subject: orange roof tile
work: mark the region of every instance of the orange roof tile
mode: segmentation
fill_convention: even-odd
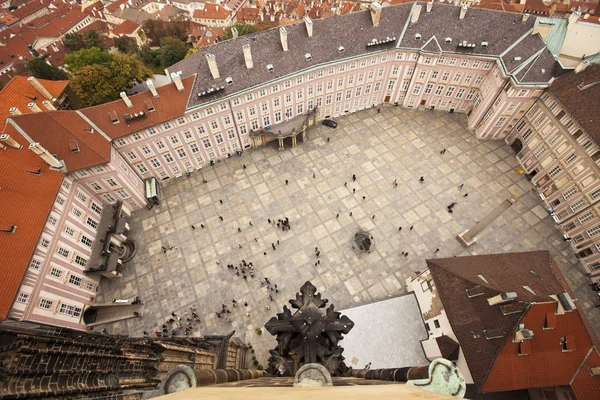
[[[227,7],[222,5],[209,3],[205,3],[203,10],[198,10],[198,9],[194,11],[193,18],[214,19],[224,20],[231,16],[231,10]]]
[[[595,347],[589,353],[570,386],[578,400],[594,400],[598,398],[598,393],[600,393],[600,376],[592,376],[590,369],[592,367],[600,367],[600,355]]]
[[[556,310],[556,302],[550,302],[532,304],[525,316],[518,322],[526,328],[533,331],[534,335],[532,339],[526,339],[530,345],[529,355],[519,355],[519,343],[513,342],[514,332],[506,338],[493,340],[505,340],[505,344],[496,357],[481,390],[483,393],[555,386],[568,386],[576,374],[593,345],[581,316],[577,310],[556,316],[556,327],[552,329],[544,329],[546,314],[554,314]],[[570,351],[563,351],[561,344],[562,338],[566,338]]]
[[[18,133],[10,124],[4,131],[24,146],[19,150],[8,147],[0,153],[0,223],[4,227],[17,226],[16,230],[13,234],[0,232],[0,254],[2,254],[2,278],[0,282],[0,320],[5,319],[14,301],[38,241],[63,179],[63,173],[50,170],[48,165],[38,156],[28,149],[29,142]],[[23,77],[17,76],[0,92],[0,116],[3,122],[11,106],[17,106],[24,112],[28,112],[27,103],[33,101],[25,96],[37,97],[36,103],[41,103],[43,96]],[[58,97],[66,87],[68,81],[56,82],[39,80],[53,96]],[[42,171],[39,175],[28,173]]]
[[[24,114],[29,112],[28,104],[34,102],[43,110],[42,102],[47,99],[28,81],[28,77],[20,76],[15,76],[9,83],[0,93],[0,119],[3,121],[9,114],[9,108],[16,107]],[[39,79],[38,80],[50,93],[53,98],[57,98],[61,95],[68,85],[69,81],[54,81]]]
[[[73,171],[92,166],[106,163],[110,161],[110,142],[97,131],[90,131],[93,127],[73,111],[52,111],[48,112],[29,113],[24,115],[9,117],[33,140],[39,143],[52,154],[56,154],[57,158],[63,161],[68,171]],[[79,151],[72,151],[70,143],[76,143]]]
[[[16,9],[11,11],[14,16],[20,19],[26,18],[28,16],[42,9],[47,7],[51,2],[51,0],[40,0],[38,1],[29,1],[22,6]]]
[[[105,10],[107,10],[111,13],[113,13],[118,10],[120,10],[120,6],[123,4],[125,4],[129,1],[127,0],[117,0],[105,7]]]
[[[173,83],[157,88],[159,98],[154,98],[149,90],[129,97],[134,107],[129,110],[123,100],[119,100],[79,110],[91,120],[104,132],[113,139],[125,136],[135,132],[170,120],[184,114],[186,106],[194,81],[193,76],[182,79],[184,90],[179,93]],[[124,119],[124,113],[135,113],[143,110],[147,117],[125,123]],[[116,112],[120,120],[118,124],[113,124],[109,117],[109,113],[113,114]],[[155,108],[154,112],[148,112],[147,106],[152,104]]]
[[[125,20],[125,21],[113,29],[112,32],[115,35],[119,36],[124,35],[128,35],[133,34],[139,27],[140,29],[140,24],[130,20]]]

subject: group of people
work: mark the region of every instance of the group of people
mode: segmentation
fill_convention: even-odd
[[[195,326],[195,323],[199,325],[201,321],[196,308],[190,306],[189,311],[183,312],[183,317],[179,316],[177,313],[173,312],[168,316],[160,328],[155,331],[155,335],[158,337],[167,337],[170,335],[171,337],[178,336],[181,332],[184,336],[188,336]],[[149,336],[149,332],[143,331],[144,336]]]

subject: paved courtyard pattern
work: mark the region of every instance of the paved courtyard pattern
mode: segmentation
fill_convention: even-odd
[[[135,212],[131,218],[131,236],[140,248],[134,260],[125,266],[122,279],[102,280],[99,302],[139,295],[145,303],[144,317],[107,325],[109,332],[141,335],[144,330],[154,333],[172,311],[182,313],[190,307],[197,307],[201,318],[200,328],[192,334],[220,334],[236,330],[236,335],[254,344],[259,361],[266,365],[267,349],[276,343],[266,331],[258,336],[253,330],[262,326],[292,298],[305,281],[310,280],[338,310],[405,294],[404,280],[414,271],[426,268],[425,258],[548,249],[555,257],[596,329],[600,326],[600,317],[587,282],[571,252],[526,178],[514,172],[519,163],[503,141],[481,141],[466,129],[465,115],[387,107],[362,111],[339,118],[337,130],[322,126],[310,128],[307,142],[278,152],[276,141],[205,168],[188,178],[184,177],[165,184],[162,206]],[[469,227],[511,194],[520,196],[518,202],[495,221],[471,248],[463,248],[454,237]],[[372,233],[376,245],[370,254],[356,254],[350,246],[354,234],[359,228]],[[256,277],[244,280],[225,266],[240,263],[242,259],[253,263]],[[224,302],[233,310],[230,323],[214,315]],[[267,288],[258,282],[266,276],[279,287],[271,302]],[[290,219],[291,230],[284,232],[266,220]],[[453,215],[446,212],[446,205],[457,202]],[[320,249],[320,265],[316,265],[315,246]],[[160,246],[177,246],[164,255]],[[231,308],[233,298],[241,307]],[[395,178],[400,186],[392,187]]]

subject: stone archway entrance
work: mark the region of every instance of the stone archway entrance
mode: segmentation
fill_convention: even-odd
[[[295,147],[299,138],[304,142],[307,138],[307,128],[316,124],[318,113],[317,107],[306,114],[298,116],[281,123],[269,127],[265,129],[260,129],[249,133],[252,140],[252,146],[255,148],[272,141],[277,140],[279,150],[284,150],[284,140],[287,138],[291,138],[292,147]]]
[[[511,147],[515,153],[515,155],[519,154],[520,152],[523,148],[523,144],[521,140],[520,139],[516,139],[511,143]]]

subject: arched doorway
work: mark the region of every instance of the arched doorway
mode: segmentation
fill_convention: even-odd
[[[520,139],[516,139],[511,143],[511,147],[515,153],[515,155],[519,154],[519,153],[523,148],[523,144],[521,140]]]

